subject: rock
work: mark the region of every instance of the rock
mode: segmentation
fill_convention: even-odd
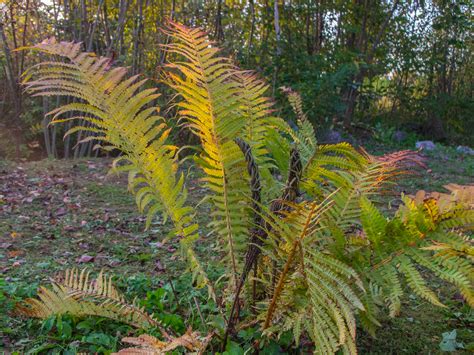
[[[398,130],[394,132],[392,136],[393,140],[394,140],[399,143],[407,139],[407,135],[404,131],[400,131]]]
[[[461,145],[457,147],[456,150],[459,153],[469,155],[474,155],[474,149],[471,148],[466,146],[461,146]]]
[[[416,148],[422,150],[431,151],[435,149],[436,148],[435,144],[431,141],[427,140],[429,141],[420,141],[416,142]]]
[[[338,132],[333,130],[329,130],[324,137],[324,142],[328,144],[335,144],[339,143],[343,141],[342,135]]]

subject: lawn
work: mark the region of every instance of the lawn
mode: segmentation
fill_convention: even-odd
[[[47,160],[20,163],[0,162],[0,283],[4,296],[15,295],[16,300],[34,294],[38,285],[46,283],[55,273],[70,267],[87,268],[97,271],[103,269],[116,276],[116,282],[128,298],[146,299],[146,306],[159,309],[174,327],[183,327],[183,322],[190,325],[202,315],[196,312],[195,304],[206,298],[200,291],[189,292],[190,277],[183,272],[185,266],[177,251],[178,243],[169,233],[171,226],[158,218],[148,231],[144,230],[144,217],[137,212],[134,199],[127,191],[126,177],[107,174],[112,161],[105,158],[73,161],[57,161]],[[394,319],[384,318],[376,338],[371,338],[361,331],[358,336],[360,353],[387,354],[391,353],[424,354],[439,352],[443,333],[457,331],[456,342],[463,344],[464,348],[473,348],[474,336],[471,326],[474,319],[472,311],[452,289],[436,279],[432,279],[433,285],[448,308],[438,309],[408,292],[400,316]],[[13,316],[9,308],[0,314],[0,345],[7,352],[32,350],[65,352],[72,349],[68,344],[72,342],[87,343],[96,351],[118,347],[119,335],[131,330],[116,324],[82,325],[79,331],[80,337],[64,332],[53,331],[46,326],[41,327],[39,322]],[[425,153],[427,167],[399,182],[397,191],[410,194],[420,189],[441,191],[446,183],[468,184],[473,182],[474,170],[474,157],[461,155],[452,148],[438,147],[437,151]],[[209,230],[204,229],[198,251],[211,274],[220,268],[219,253],[213,252],[215,241]],[[198,205],[204,193],[194,172],[190,171],[194,176],[189,187],[191,203]],[[398,204],[399,198],[395,195],[386,197],[383,202],[390,214],[390,207]],[[369,149],[376,154],[387,150],[385,146],[373,145]],[[199,205],[201,211],[209,207],[204,203]],[[9,303],[2,300],[0,292],[0,307]],[[208,221],[200,219],[199,224],[206,225]],[[164,244],[161,239],[168,236],[169,240]],[[207,212],[198,216],[209,216]],[[74,328],[79,324],[72,321]]]

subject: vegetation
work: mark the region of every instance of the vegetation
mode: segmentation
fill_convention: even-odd
[[[202,351],[208,346],[232,353],[243,348],[236,342],[250,326],[256,330],[244,336],[248,348],[296,351],[307,347],[316,353],[356,352],[356,320],[368,333],[375,334],[381,312],[387,309],[392,318],[400,313],[405,284],[415,295],[437,306],[445,307],[430,284],[434,276],[453,286],[472,308],[472,246],[467,236],[474,219],[472,186],[450,185],[451,194],[409,197],[402,195],[401,203],[394,215],[388,218],[376,205],[380,196],[386,193],[389,181],[414,165],[424,165],[421,156],[416,152],[402,151],[375,157],[346,143],[318,146],[312,126],[303,110],[300,95],[285,88],[298,119],[296,130],[273,114],[271,101],[264,96],[266,85],[254,75],[239,70],[212,45],[206,33],[170,21],[166,31],[171,40],[166,46],[170,60],[164,81],[177,93],[174,106],[182,126],[199,138],[198,153],[189,155],[201,171],[205,192],[202,202],[209,206],[211,219],[208,227],[217,240],[214,249],[223,267],[212,277],[196,251],[204,230],[197,223],[196,210],[188,205],[185,166],[179,159],[183,152],[170,142],[168,123],[158,113],[156,88],[144,88],[145,82],[136,76],[127,77],[125,68],[111,68],[110,59],[80,52],[80,44],[47,40],[33,47],[38,51],[67,60],[47,60],[26,71],[24,82],[29,92],[36,96],[71,95],[74,101],[51,111],[53,124],[79,120],[65,135],[83,131],[94,133],[83,140],[100,142],[101,148],[113,153],[118,149],[122,154],[113,162],[113,170],[129,172],[128,188],[134,193],[139,210],[146,213],[146,227],[150,227],[159,212],[174,225],[169,235],[178,237],[181,253],[186,260],[195,288],[207,288],[206,320],[195,298],[201,321],[181,336],[174,337],[160,324],[142,308],[126,303],[102,272],[95,283],[88,283],[88,272],[69,271],[62,282],[57,279],[52,290],[42,289],[40,301],[30,300],[16,309],[26,315],[46,318],[66,313],[74,317],[97,315],[123,321],[151,333],[122,341],[142,345],[158,353],[181,346]]]
[[[470,352],[474,347],[472,327],[473,303],[474,149],[466,145],[472,143],[472,3],[464,1],[264,1],[24,0],[7,0],[0,3],[0,299],[0,350],[9,353],[88,353],[161,354],[170,353],[265,354],[288,353],[407,353]]]

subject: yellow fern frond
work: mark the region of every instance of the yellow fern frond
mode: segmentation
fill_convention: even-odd
[[[159,322],[141,308],[134,304],[126,302],[124,298],[115,288],[111,282],[111,278],[101,272],[96,279],[89,280],[89,272],[85,269],[80,272],[76,269],[72,269],[66,271],[63,275],[51,281],[52,288],[40,287],[38,294],[38,299],[31,298],[27,299],[17,306],[16,311],[23,315],[30,317],[45,319],[55,315],[59,315],[67,313],[77,317],[96,316],[108,318],[131,325],[138,328],[160,327]]]
[[[242,152],[234,141],[243,131],[247,120],[240,118],[241,100],[239,100],[240,84],[232,78],[237,74],[229,59],[217,56],[219,51],[209,40],[207,34],[197,29],[192,29],[180,24],[171,22],[166,33],[175,41],[165,46],[168,52],[176,54],[184,58],[184,62],[171,63],[167,66],[178,71],[168,73],[168,84],[177,91],[183,100],[177,103],[180,115],[186,118],[186,126],[199,137],[203,150],[197,161],[206,175],[204,180],[212,192],[212,200],[216,209],[213,213],[214,221],[211,225],[225,243],[231,269],[231,276],[237,284],[239,266],[242,261],[240,250],[244,249],[247,238],[249,219],[245,203],[249,197],[249,184]]]
[[[189,248],[197,237],[197,224],[193,222],[193,209],[185,205],[187,195],[184,186],[184,174],[178,175],[176,157],[177,147],[168,143],[169,128],[164,120],[159,114],[159,108],[153,105],[158,96],[155,89],[145,89],[145,80],[139,80],[138,76],[126,78],[127,68],[111,68],[110,59],[80,52],[80,43],[57,42],[53,37],[31,48],[49,54],[64,58],[69,62],[53,61],[46,61],[30,68],[24,75],[24,86],[34,95],[65,95],[74,97],[80,101],[62,106],[50,112],[53,124],[72,120],[82,122],[69,130],[66,135],[81,131],[93,132],[93,136],[86,137],[86,140],[97,140],[107,144],[106,149],[118,149],[124,153],[113,165],[114,170],[129,172],[129,189],[135,193],[137,205],[141,211],[147,214],[146,228],[157,213],[162,212],[165,218],[169,216],[175,226],[175,233],[182,236],[182,244]],[[77,115],[71,118],[62,118],[71,111]]]

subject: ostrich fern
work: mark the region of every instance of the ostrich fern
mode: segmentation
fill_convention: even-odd
[[[406,286],[422,298],[438,306],[444,306],[424,278],[423,269],[454,285],[470,305],[474,303],[472,279],[472,244],[467,234],[474,224],[473,194],[458,189],[448,196],[402,196],[403,203],[394,217],[388,218],[374,205],[374,197],[385,192],[391,179],[405,170],[407,163],[420,163],[416,153],[407,151],[376,158],[345,143],[318,146],[312,125],[305,116],[299,94],[284,88],[297,116],[297,129],[293,130],[283,119],[273,116],[271,100],[265,96],[267,85],[254,74],[239,70],[229,59],[222,57],[205,32],[172,22],[164,31],[173,40],[165,46],[172,60],[167,67],[164,81],[176,92],[175,101],[180,122],[200,140],[199,148],[194,160],[201,170],[211,204],[212,226],[226,269],[220,280],[227,279],[227,288],[218,295],[220,312],[227,315],[227,335],[233,336],[236,323],[241,322],[240,305],[253,310],[265,337],[273,337],[291,329],[297,345],[301,336],[312,339],[315,353],[326,354],[342,350],[346,353],[356,353],[356,319],[372,333],[378,325],[377,316],[384,307],[394,317],[399,311]],[[137,76],[128,77],[126,68],[112,68],[109,59],[79,52],[80,45],[48,40],[32,48],[65,59],[40,63],[26,71],[24,83],[32,95],[68,95],[78,100],[51,112],[53,124],[75,119],[78,123],[67,134],[83,131],[91,132],[85,140],[100,141],[104,150],[118,149],[123,153],[114,164],[116,171],[128,171],[130,189],[135,195],[139,209],[147,214],[147,227],[158,212],[171,220],[198,287],[208,286],[210,296],[216,298],[215,291],[194,251],[194,242],[200,238],[195,209],[186,203],[185,175],[179,172],[178,147],[171,143],[169,125],[155,105],[158,93]],[[63,118],[66,113],[74,113],[73,118]]]

